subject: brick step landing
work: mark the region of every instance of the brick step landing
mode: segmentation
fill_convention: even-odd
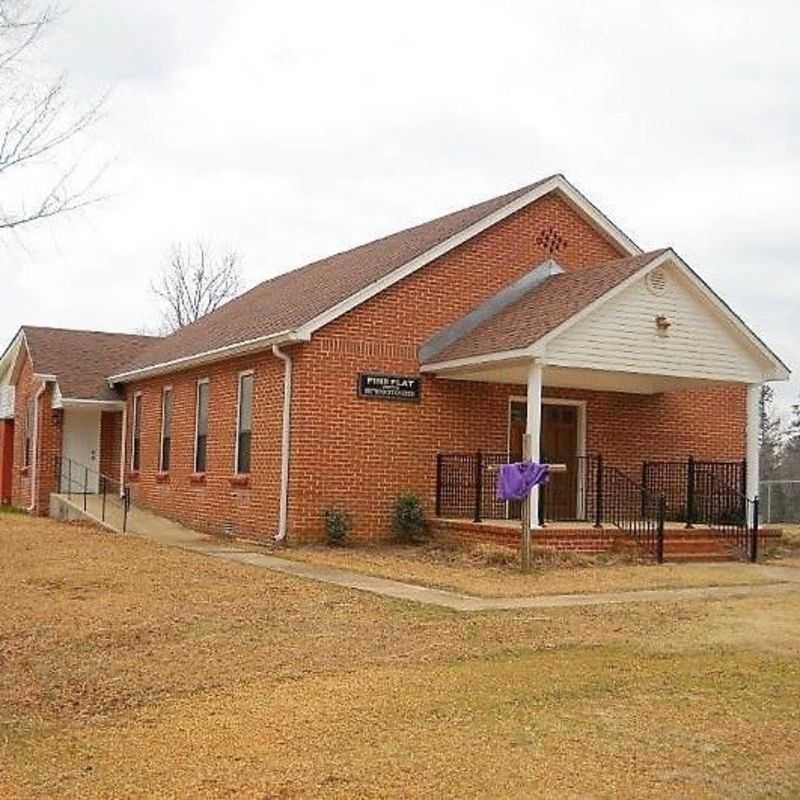
[[[598,529],[589,524],[553,523],[533,533],[534,547],[588,554],[597,554],[613,549],[636,549],[638,544],[623,532],[611,526]],[[715,529],[699,526],[689,530],[674,523],[665,529],[664,548],[665,559],[671,561],[717,561],[736,560],[741,557],[736,548]],[[520,536],[519,524],[514,522],[492,521],[477,523],[461,519],[435,519],[432,524],[433,535],[437,540],[456,545],[495,544],[515,548],[519,546]],[[759,532],[759,547],[760,553],[776,545],[781,537],[781,529],[765,528]]]

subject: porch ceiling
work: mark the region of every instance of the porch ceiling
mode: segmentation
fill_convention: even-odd
[[[548,387],[620,392],[638,394],[651,394],[701,388],[720,384],[720,382],[694,378],[642,373],[545,366],[543,370],[543,384]],[[523,386],[527,384],[530,360],[519,360],[507,362],[488,364],[482,367],[474,367],[437,371],[437,378],[453,380],[511,384]]]

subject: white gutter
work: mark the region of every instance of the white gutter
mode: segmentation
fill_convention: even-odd
[[[31,504],[28,510],[33,514],[36,510],[36,504],[38,477],[38,449],[39,427],[39,412],[40,398],[45,391],[47,384],[43,383],[35,394],[34,401],[34,428],[31,445],[32,453],[31,466]]]
[[[86,408],[98,410],[115,411],[119,411],[125,409],[125,401],[109,400],[83,399],[71,398],[61,398],[58,402],[53,404],[53,408],[73,408],[77,409]]]
[[[274,539],[277,543],[285,541],[287,534],[288,500],[289,469],[290,459],[291,402],[292,396],[292,361],[289,355],[281,351],[277,344],[273,344],[272,349],[273,354],[285,363],[281,455],[281,477],[278,531]]]
[[[114,375],[107,378],[109,385],[145,378],[231,358],[237,355],[244,354],[267,348],[271,345],[289,342],[302,342],[310,340],[310,336],[288,329],[277,333],[248,340],[168,361],[149,365],[145,367]]]

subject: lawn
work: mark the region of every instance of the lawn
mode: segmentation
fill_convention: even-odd
[[[0,520],[0,798],[296,798],[404,797],[793,798],[800,795],[800,707],[800,593],[708,602],[466,614],[409,604],[300,580],[78,526],[5,514]]]
[[[311,546],[282,548],[278,554],[286,558],[327,566],[339,567],[366,574],[488,597],[511,597],[582,592],[594,593],[643,589],[658,589],[761,584],[774,581],[746,563],[737,562],[681,564],[630,563],[629,559],[614,553],[593,557],[538,551],[531,574],[521,574],[516,552],[508,548],[479,546],[469,550],[432,545],[421,546],[392,545],[339,547]]]

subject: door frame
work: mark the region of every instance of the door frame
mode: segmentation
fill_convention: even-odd
[[[555,405],[572,406],[577,408],[577,433],[576,454],[578,458],[585,457],[587,453],[587,401],[552,397],[542,397],[542,405]],[[513,403],[522,403],[527,404],[527,397],[519,395],[509,395],[507,403],[507,440],[506,451],[510,454],[511,436],[511,408]],[[580,473],[576,482],[577,499],[576,506],[578,518],[582,519],[585,515],[584,502],[584,476]]]

